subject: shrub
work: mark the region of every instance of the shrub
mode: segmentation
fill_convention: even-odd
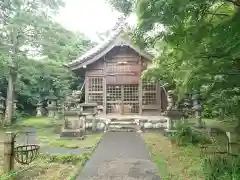
[[[21,112],[17,110],[13,111],[13,113],[12,122],[15,123],[22,120],[27,117],[29,117],[29,115],[23,112]]]
[[[199,132],[193,130],[190,126],[187,120],[180,120],[176,125],[176,130],[177,132],[170,136],[171,141],[176,142],[177,145],[181,146],[185,146],[191,144],[195,145],[200,143],[204,144],[205,143],[209,143],[210,141],[206,136]]]
[[[205,172],[205,179],[208,180],[239,180],[240,178],[240,157],[238,156],[233,156],[226,154],[225,155],[221,154],[214,154],[211,156],[205,157],[202,165]]]

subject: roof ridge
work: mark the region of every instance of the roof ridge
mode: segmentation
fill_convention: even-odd
[[[128,23],[126,22],[127,18],[128,17],[119,17],[117,22],[112,30],[112,34],[111,32],[108,37],[97,45],[88,51],[83,54],[83,55],[72,61],[67,65],[68,67],[73,66],[82,61],[82,62],[87,60],[93,57],[97,54],[105,49],[118,38],[121,34],[122,33],[127,29]],[[131,43],[128,44],[131,45]],[[133,49],[137,50],[134,48],[133,48]],[[124,41],[126,41],[125,39]]]

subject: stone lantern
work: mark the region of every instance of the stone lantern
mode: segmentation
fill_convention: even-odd
[[[81,91],[77,91],[75,92],[75,96],[76,100],[75,98],[76,107],[77,109],[81,109],[80,103],[81,101],[80,97],[81,95]]]
[[[15,111],[17,108],[17,102],[19,101],[15,100],[14,101],[13,107]]]
[[[184,108],[184,116],[187,118],[189,116],[191,104],[190,94],[186,94],[186,97],[184,99],[184,104],[183,102]]]
[[[3,122],[4,118],[4,109],[5,109],[4,105],[5,99],[2,95],[2,92],[0,92],[0,121]]]
[[[60,99],[58,102],[57,100],[57,110],[55,114],[55,119],[60,119],[62,115],[62,104]]]
[[[36,113],[36,117],[42,117],[42,104],[40,100],[39,100],[37,104]]]
[[[168,110],[172,109],[174,104],[173,103],[173,91],[169,90],[167,95],[167,99],[168,103],[167,110]]]
[[[48,98],[47,106],[48,112],[48,117],[53,118],[54,118],[57,110],[57,97],[55,96],[53,91],[51,89],[50,94]]]
[[[192,110],[194,111],[195,117],[197,120],[197,126],[201,128],[202,126],[203,128],[201,113],[203,109],[201,104],[200,102],[201,98],[200,97],[200,93],[198,92],[196,93],[194,93],[192,97],[193,105]]]

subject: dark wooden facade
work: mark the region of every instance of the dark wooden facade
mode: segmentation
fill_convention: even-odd
[[[166,97],[160,86],[159,82],[153,82],[141,80],[141,73],[151,64],[151,60],[147,59],[139,54],[135,50],[130,47],[126,46],[116,46],[106,54],[91,64],[85,67],[85,77],[86,81],[85,88],[85,101],[90,103],[97,102],[100,110],[105,114],[113,113],[116,114],[137,114],[142,115],[146,114],[159,115],[166,107]]]
[[[157,82],[152,82],[141,79],[141,73],[151,65],[152,56],[149,54],[132,45],[124,36],[126,35],[125,30],[125,22],[119,22],[111,36],[103,42],[82,56],[71,62],[67,65],[69,69],[76,73],[76,74],[85,78],[85,101],[90,103],[95,102],[97,103],[99,108],[103,114],[125,114],[154,115],[160,115],[160,112],[165,110],[167,105],[167,100],[165,92],[162,90],[161,85]]]

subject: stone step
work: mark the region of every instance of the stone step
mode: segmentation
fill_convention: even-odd
[[[126,123],[120,124],[122,123],[118,124],[120,123],[112,123],[114,124],[110,123],[108,126],[108,131],[117,132],[137,132],[135,131],[139,130],[139,126],[135,123],[131,122],[130,123]]]
[[[134,129],[128,129],[130,128],[126,129],[108,129],[108,132],[135,132],[138,130]]]
[[[108,128],[138,128],[138,125],[134,124],[135,125],[130,124],[120,125],[114,125],[110,124],[109,123]]]
[[[128,121],[112,121],[108,124],[115,125],[136,125],[136,122]]]
[[[135,122],[135,119],[131,118],[113,118],[112,117],[111,122]]]

